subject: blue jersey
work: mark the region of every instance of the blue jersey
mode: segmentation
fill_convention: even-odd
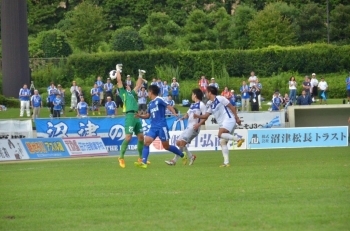
[[[102,81],[98,81],[94,82],[96,83],[98,88],[98,92],[103,92],[103,89],[104,85]]]
[[[80,102],[77,104],[77,108],[79,113],[79,115],[87,115],[88,109],[88,104],[84,101],[85,102]]]
[[[56,110],[61,110],[62,108],[62,102],[61,98],[55,98],[53,102],[54,105],[53,109]]]
[[[243,99],[247,99],[250,98],[249,92],[249,88],[248,85],[245,85],[240,88],[241,96]]]
[[[49,87],[48,90],[48,94],[49,102],[53,102],[56,97],[56,95],[58,92],[59,91],[55,88],[53,88]]]
[[[347,90],[350,90],[350,76],[346,78]]]
[[[160,128],[166,127],[167,129],[166,115],[165,117],[166,111],[166,109],[169,104],[160,97],[156,97],[156,98],[149,102],[148,109],[148,113],[150,114],[151,122],[151,127]]]
[[[106,83],[104,86],[106,90],[106,92],[112,92],[113,88],[113,84],[111,83]]]
[[[38,95],[33,95],[31,98],[31,100],[33,107],[40,107],[41,105],[42,100],[40,96]]]
[[[77,110],[78,108],[79,115],[87,115],[88,108],[88,104],[85,102],[79,102],[77,105]]]
[[[100,99],[98,92],[99,94],[99,88],[93,88],[91,89],[92,101],[99,101]]]
[[[275,97],[274,99],[273,97],[272,106],[272,110],[274,111],[278,111],[279,109],[280,104],[281,106],[282,101],[280,97]]]
[[[115,115],[115,111],[117,107],[116,108],[116,103],[113,101],[109,101],[111,102],[106,102],[105,106],[107,114],[108,115]]]
[[[172,83],[171,86],[172,91],[172,95],[178,96],[177,95],[179,94],[179,84],[177,83]]]
[[[29,101],[30,99],[31,94],[30,90],[26,88],[27,89],[21,88],[19,92],[19,99],[22,101]]]
[[[169,94],[169,89],[170,89],[169,85],[163,85],[162,90],[162,95],[163,97],[167,97]]]

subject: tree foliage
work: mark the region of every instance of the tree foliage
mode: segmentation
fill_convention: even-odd
[[[102,13],[102,8],[99,7],[86,2],[83,2],[77,6],[68,19],[67,23],[69,26],[66,31],[68,37],[73,43],[76,47],[82,50],[90,53],[95,50],[98,46],[99,42],[102,42],[105,38],[105,29],[107,25]]]
[[[321,42],[325,41],[326,35],[326,16],[324,13],[324,9],[317,4],[315,3],[311,3],[309,4],[303,5],[301,8],[300,14],[298,18],[298,24],[300,28],[299,39],[299,41],[304,43],[307,42]]]
[[[248,24],[249,33],[248,32],[251,43],[251,48],[259,48],[266,47],[272,45],[288,46],[289,45],[295,44],[296,36],[295,31],[289,19],[285,17],[272,5],[267,5],[263,10],[258,12],[253,19]]]
[[[111,46],[112,50],[117,51],[127,51],[142,50],[144,49],[144,45],[142,39],[139,34],[133,27],[127,26],[116,30],[113,34],[111,40]]]
[[[350,39],[350,5],[345,5],[339,4],[341,5],[336,6],[334,10],[332,10],[330,23],[331,39],[333,41],[339,41],[342,43],[349,43]]]
[[[255,9],[246,5],[242,5],[236,9],[233,19],[232,36],[233,48],[246,49],[249,47],[250,43],[248,32],[248,24],[253,18],[256,13]]]

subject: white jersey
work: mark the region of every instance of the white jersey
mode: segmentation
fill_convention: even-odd
[[[207,112],[205,104],[201,101],[200,101],[196,103],[192,103],[188,111],[187,110],[188,118],[187,128],[193,128],[194,125],[198,123],[199,123],[200,119],[196,118],[194,118],[194,114],[201,115],[203,115]]]
[[[216,96],[216,97],[209,105],[209,101],[208,100],[207,107],[207,112],[213,115],[219,125],[223,125],[224,121],[226,122],[229,121],[235,121],[235,119],[233,113],[227,106],[229,104],[230,104],[229,100],[222,96]]]
[[[318,81],[316,78],[312,78],[310,81],[312,87],[317,87],[319,82]]]

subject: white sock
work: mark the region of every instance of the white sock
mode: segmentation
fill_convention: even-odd
[[[183,152],[184,150],[187,154],[188,159],[191,159],[192,157],[192,153],[188,150],[187,146],[184,146],[183,148]]]
[[[173,160],[176,164],[177,161],[180,157],[181,156],[175,155],[173,159]],[[183,152],[183,148],[181,147],[179,147],[179,149],[182,153]]]
[[[221,145],[223,157],[224,159],[224,164],[229,164],[229,153],[228,146],[226,145]]]
[[[221,138],[228,140],[232,140],[237,141],[240,139],[238,137],[228,133],[222,133],[221,136]]]

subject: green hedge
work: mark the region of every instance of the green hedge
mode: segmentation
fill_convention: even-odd
[[[20,103],[19,99],[11,97],[6,97],[2,95],[0,95],[0,105],[3,105],[7,107],[8,108],[18,108],[20,107]]]
[[[254,70],[257,75],[267,77],[277,73],[286,72],[295,72],[309,74],[313,72],[320,73],[333,73],[348,70],[350,70],[350,46],[339,46],[324,44],[312,44],[308,45],[293,47],[283,47],[275,46],[253,50],[221,50],[199,51],[178,51],[162,50],[144,51],[116,52],[89,54],[81,54],[71,55],[68,59],[68,65],[71,73],[76,77],[85,77],[93,75],[98,75],[107,76],[110,70],[115,69],[115,63],[124,63],[124,73],[136,76],[139,68],[147,70],[147,78],[149,79],[156,76],[155,66],[166,65],[172,65],[181,69],[181,79],[196,78],[203,74],[210,77],[213,65],[219,69],[224,65],[228,72],[229,76],[249,76],[250,71]]]

